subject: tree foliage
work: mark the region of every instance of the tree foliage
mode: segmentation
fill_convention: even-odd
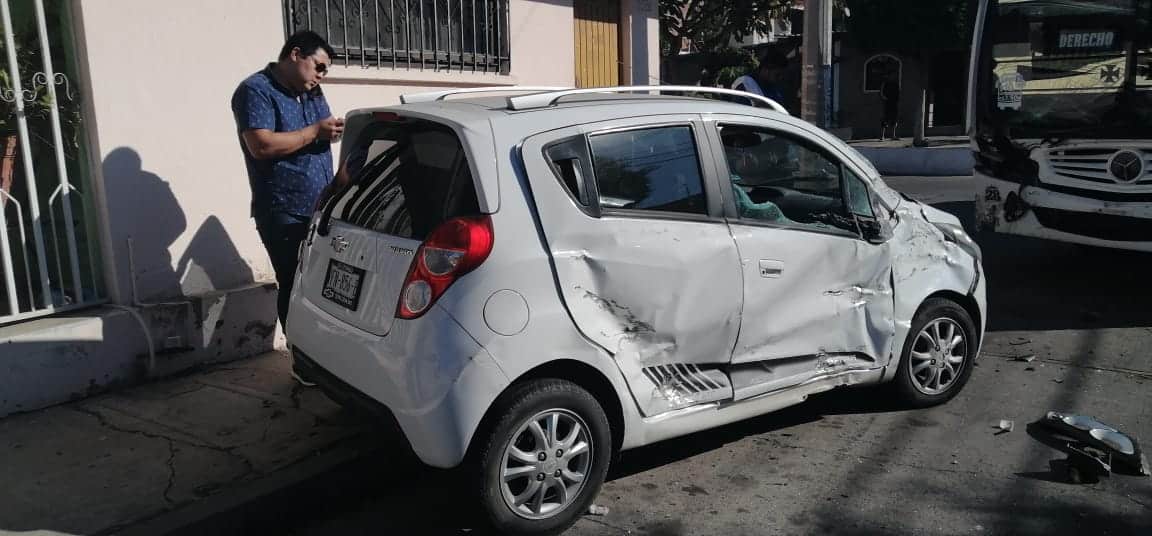
[[[846,18],[847,28],[852,37],[863,48],[876,50],[883,49],[912,53],[925,49],[953,49],[967,47],[971,29],[970,12],[974,2],[970,0],[834,0],[837,12],[851,14]],[[727,50],[732,43],[755,33],[770,33],[772,19],[786,18],[793,7],[804,4],[795,0],[659,0],[662,54],[667,55],[675,54],[682,39],[690,40],[701,52],[712,53]]]
[[[661,39],[662,53],[667,56],[676,53],[681,39],[689,39],[701,52],[717,52],[728,48],[734,40],[739,40],[754,33],[770,33],[772,19],[786,17],[796,0],[660,0]]]

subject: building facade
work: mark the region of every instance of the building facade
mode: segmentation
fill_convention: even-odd
[[[0,85],[3,142],[0,265],[0,415],[26,411],[184,370],[200,364],[242,358],[283,344],[276,321],[272,270],[249,214],[250,192],[230,107],[230,96],[240,80],[274,60],[287,34],[307,27],[327,36],[338,52],[323,88],[336,116],[358,108],[395,104],[400,94],[455,87],[535,85],[588,86],[655,83],[659,72],[657,0],[274,0],[181,2],[176,0],[0,0],[4,13]]]

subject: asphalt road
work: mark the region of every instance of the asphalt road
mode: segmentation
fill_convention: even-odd
[[[835,391],[778,413],[625,453],[596,501],[610,510],[606,516],[585,516],[568,534],[572,536],[617,535],[910,534],[1152,534],[1152,478],[1113,476],[1096,484],[1068,485],[1048,464],[1059,454],[1029,438],[1023,427],[1052,409],[1090,414],[1152,444],[1152,295],[1146,274],[1152,269],[1152,256],[1000,236],[981,236],[989,282],[990,324],[983,355],[966,389],[947,405],[922,411],[893,408],[883,391],[872,389]],[[265,513],[265,528],[281,533],[304,535],[399,534],[475,534],[454,492],[454,475],[383,456],[333,474],[329,482],[286,497],[274,513]],[[889,181],[896,187],[970,220],[971,198],[965,178],[900,178]],[[995,428],[1001,419],[1014,420],[1015,430],[1004,433]],[[1013,357],[1035,355],[1030,363]]]

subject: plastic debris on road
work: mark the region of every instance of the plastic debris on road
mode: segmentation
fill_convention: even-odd
[[[1064,471],[1067,479],[1074,483],[1089,483],[1098,481],[1100,476],[1107,476],[1112,473],[1135,476],[1149,476],[1151,472],[1146,458],[1142,452],[1136,439],[1090,416],[1051,411],[1042,418],[1028,425],[1027,432],[1036,440],[1068,455],[1066,460],[1054,460],[1053,469]]]

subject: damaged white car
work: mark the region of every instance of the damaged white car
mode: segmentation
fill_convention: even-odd
[[[417,457],[436,468],[463,465],[487,521],[505,534],[548,534],[562,531],[590,506],[616,453],[780,409],[839,386],[891,382],[893,394],[918,407],[953,398],[970,376],[983,334],[987,309],[979,249],[950,215],[908,199],[887,187],[866,159],[833,136],[788,115],[766,98],[761,108],[655,92],[685,89],[645,87],[554,91],[501,88],[511,97],[453,95],[477,90],[406,96],[404,105],[350,113],[340,162],[351,182],[322,204],[303,247],[287,325],[296,367],[340,402],[369,405],[396,422]]]

